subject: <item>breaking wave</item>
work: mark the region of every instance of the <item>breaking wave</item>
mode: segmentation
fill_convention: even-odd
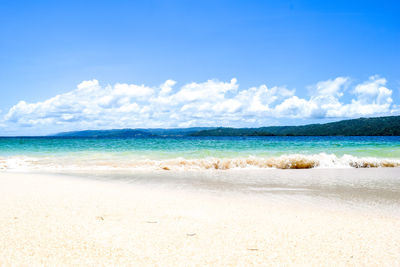
[[[132,170],[137,169],[160,170],[224,170],[235,169],[258,168],[291,169],[332,168],[365,168],[388,167],[400,167],[400,159],[364,157],[357,157],[350,155],[344,155],[340,157],[333,154],[320,153],[312,155],[296,154],[285,155],[274,157],[263,158],[259,157],[233,158],[218,158],[212,157],[196,159],[189,159],[179,158],[158,160],[148,159],[125,159],[111,157],[107,159],[93,157],[89,158],[73,157],[33,157],[19,156],[4,158],[0,158],[0,170],[37,170],[41,171],[50,170]]]

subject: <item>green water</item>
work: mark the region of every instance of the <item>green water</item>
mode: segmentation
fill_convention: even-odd
[[[4,157],[11,156],[41,156],[90,155],[108,155],[155,159],[181,158],[191,159],[213,157],[221,158],[244,157],[248,156],[267,157],[295,154],[302,154],[309,155],[322,153],[333,154],[337,156],[350,155],[360,157],[395,158],[400,159],[400,137],[268,137],[244,138],[230,137],[228,138],[164,138],[132,139],[104,139],[66,138],[0,138],[0,156]]]
[[[278,168],[282,169],[299,168],[333,168],[354,167],[358,168],[377,167],[400,167],[400,137],[258,137],[240,138],[236,137],[222,138],[135,138],[126,139],[122,138],[108,139],[86,138],[42,138],[0,138],[0,169],[34,169],[39,171],[48,169],[101,170],[119,169],[128,170],[139,168],[161,170],[213,169],[254,168]]]

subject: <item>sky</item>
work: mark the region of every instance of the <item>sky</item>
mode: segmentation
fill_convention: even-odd
[[[117,1],[40,1],[0,0],[0,135],[40,135],[72,130],[126,128],[167,128],[201,126],[255,127],[273,125],[296,125],[310,123],[321,123],[351,118],[392,115],[400,115],[400,1],[310,1],[226,1],[220,0],[204,1]]]

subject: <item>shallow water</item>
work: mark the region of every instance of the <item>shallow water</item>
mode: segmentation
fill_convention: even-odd
[[[108,169],[119,170],[141,169],[188,170],[254,168],[300,169],[313,168],[341,168],[396,167],[400,166],[400,137],[252,137],[162,138],[118,138],[112,139],[40,137],[36,138],[0,138],[0,169],[77,170],[83,169],[90,170],[104,170]]]
[[[128,186],[143,187],[149,189],[163,189],[212,194],[218,196],[227,194],[237,196],[237,194],[247,197],[258,197],[272,201],[303,204],[326,207],[333,206],[383,214],[394,214],[400,217],[400,168],[389,168],[359,169],[352,168],[342,169],[321,169],[295,170],[263,169],[240,169],[221,171],[210,170],[194,171],[171,171],[167,172],[159,170],[155,171],[146,170],[116,171],[81,171],[77,172],[65,171],[61,173],[70,177],[81,177],[85,179],[93,179],[122,184]]]
[[[329,193],[344,195],[351,192],[351,197],[392,199],[400,200],[400,170],[397,168],[377,168],[373,169],[323,169],[301,170],[278,170],[274,169],[266,170],[257,169],[247,170],[209,171],[172,171],[168,172],[162,171],[134,171],[128,172],[124,171],[112,172],[106,171],[82,172],[64,172],[64,174],[94,178],[102,180],[111,180],[118,181],[129,184],[145,184],[186,188],[194,188],[197,190],[218,191],[252,192],[250,193],[263,192],[273,193],[286,191],[291,193],[300,192],[307,194]],[[364,197],[364,192],[367,192]]]

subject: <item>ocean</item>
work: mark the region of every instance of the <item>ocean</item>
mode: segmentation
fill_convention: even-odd
[[[168,138],[78,138],[56,137],[6,137],[0,138],[0,169],[7,170],[151,170],[217,170],[240,169],[299,169],[322,168],[359,168],[382,167],[400,167],[400,137],[370,137],[366,136],[354,137],[276,137],[271,137],[196,137]]]

